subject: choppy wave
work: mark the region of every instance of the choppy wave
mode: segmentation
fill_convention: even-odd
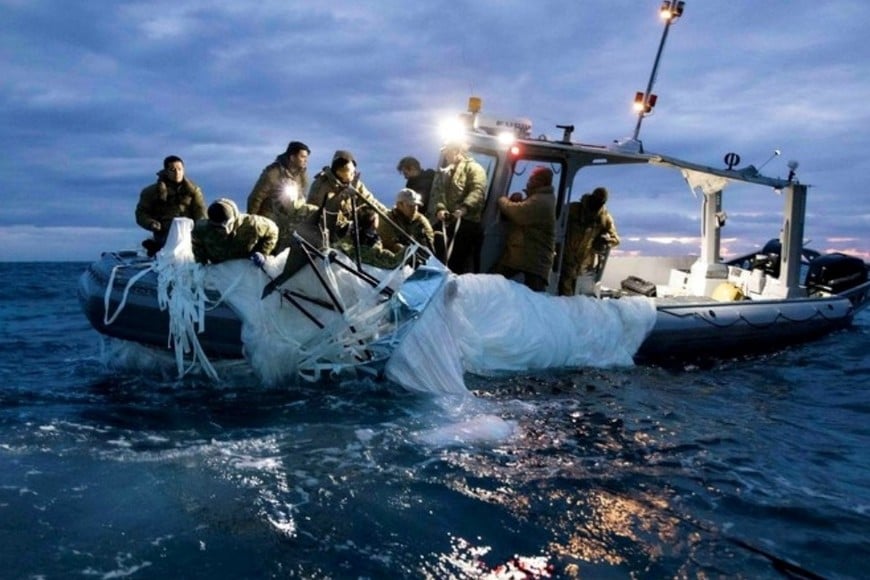
[[[860,578],[865,570],[855,555],[867,552],[870,385],[870,317],[862,313],[854,329],[771,356],[730,361],[703,368],[612,367],[465,376],[468,395],[423,395],[382,382],[349,380],[334,384],[280,384],[265,389],[252,372],[229,373],[219,385],[200,375],[178,380],[142,366],[114,369],[99,362],[99,338],[69,305],[78,269],[68,266],[65,277],[38,269],[39,279],[52,287],[67,284],[71,292],[32,297],[4,291],[4,338],[18,350],[0,349],[0,556],[9,577],[286,577],[501,578],[525,570],[528,577],[794,577]],[[55,332],[46,309],[62,313]]]

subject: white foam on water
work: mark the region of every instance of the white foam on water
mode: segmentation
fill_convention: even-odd
[[[415,435],[415,439],[422,444],[438,447],[501,443],[509,439],[517,433],[518,426],[516,421],[506,420],[492,414],[483,414],[459,422],[445,425],[420,432]]]
[[[106,367],[116,369],[146,373],[150,375],[158,374],[166,380],[177,378],[177,360],[174,353],[169,349],[162,349],[137,343],[109,337],[101,336],[101,348],[99,359]],[[225,384],[234,377],[241,376],[250,376],[251,368],[244,360],[216,360],[210,361],[220,380],[216,385]],[[188,367],[184,375],[190,377],[205,376],[206,374],[199,366],[194,364]]]

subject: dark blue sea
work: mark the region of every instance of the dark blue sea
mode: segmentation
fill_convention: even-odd
[[[636,367],[523,374],[501,379],[467,377],[473,397],[454,399],[409,393],[395,385],[370,381],[261,387],[253,374],[238,370],[218,384],[198,375],[179,380],[156,369],[128,367],[106,358],[106,346],[81,313],[75,292],[84,264],[74,263],[0,263],[0,577],[9,579],[60,578],[430,578],[867,578],[870,547],[870,312],[861,313],[852,329],[769,356],[677,368]],[[474,437],[466,441],[457,425],[474,428]],[[516,427],[509,435],[499,429],[507,423]]]

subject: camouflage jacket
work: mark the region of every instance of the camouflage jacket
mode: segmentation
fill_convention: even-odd
[[[418,212],[413,219],[409,219],[394,207],[386,216],[415,240],[422,246],[434,252],[434,231],[428,219]],[[385,219],[381,219],[378,230],[384,248],[401,256],[409,242],[406,237]]]
[[[360,244],[360,262],[382,269],[392,269],[398,266],[402,261],[403,256],[394,253],[384,248],[380,241],[372,245]],[[354,241],[349,237],[345,237],[337,243],[336,248],[343,252],[353,260],[356,260],[356,251]]]
[[[273,221],[262,216],[246,214],[240,214],[234,220],[232,231],[228,234],[220,228],[216,228],[206,219],[196,223],[192,237],[193,252],[196,260],[201,263],[216,263],[236,259],[248,259],[253,252],[259,252],[265,255],[270,255],[276,246],[278,239],[278,227]]]
[[[434,206],[433,215],[442,209],[452,213],[461,207],[465,209],[466,215],[462,218],[474,222],[480,222],[485,201],[486,173],[482,166],[474,159],[466,155],[454,165],[443,170],[441,174],[437,176],[433,183],[430,204]]]

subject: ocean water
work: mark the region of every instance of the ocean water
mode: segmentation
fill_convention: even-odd
[[[468,397],[415,394],[393,384],[368,381],[263,387],[242,365],[224,366],[220,384],[198,375],[181,379],[125,356],[91,329],[80,310],[74,290],[84,263],[0,264],[0,544],[0,578],[659,578],[692,577],[779,578],[867,578],[870,531],[870,312],[861,313],[852,329],[774,355],[679,368],[633,367],[518,373],[499,378],[467,376]]]

